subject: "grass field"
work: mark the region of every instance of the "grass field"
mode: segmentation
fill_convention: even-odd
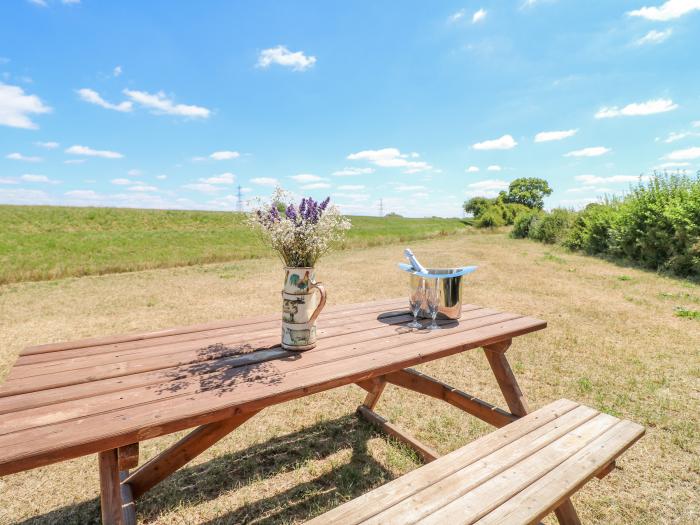
[[[429,265],[479,264],[465,286],[466,301],[532,315],[549,321],[545,331],[518,338],[509,352],[510,362],[533,409],[564,396],[645,425],[648,433],[621,458],[618,469],[602,481],[593,481],[573,498],[584,523],[629,524],[698,524],[698,488],[700,484],[700,320],[677,315],[678,307],[697,311],[700,298],[698,285],[496,234],[459,236],[413,242],[412,247]],[[358,419],[353,412],[365,395],[354,385],[272,407],[241,427],[149,493],[138,505],[139,522],[163,524],[298,523],[419,466],[415,456]],[[30,344],[128,331],[143,330],[279,311],[280,263],[273,258],[0,286],[0,381],[21,349]],[[96,524],[99,520],[96,457],[89,457],[0,478],[0,524]],[[345,251],[324,258],[317,271],[329,291],[329,304],[399,296],[405,293],[405,277],[394,268],[401,255],[400,244]],[[389,386],[377,410],[444,454],[490,430],[488,426],[446,404]],[[483,353],[472,351],[418,367],[424,371],[481,398],[504,405]],[[175,434],[143,443],[142,460],[149,458],[183,435]]]
[[[244,215],[239,213],[215,212],[54,207],[43,206],[0,206],[0,283],[54,279],[62,277],[90,275],[268,257],[272,254],[244,223]],[[347,248],[371,247],[393,242],[421,239],[464,232],[466,228],[460,220],[439,218],[413,219],[397,217],[352,217],[353,227],[342,247]]]

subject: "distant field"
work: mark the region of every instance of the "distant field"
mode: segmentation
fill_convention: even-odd
[[[243,213],[219,212],[54,207],[44,206],[0,206],[0,284],[24,281],[46,280],[64,277],[100,274],[238,260],[271,256],[270,252],[245,225]],[[358,248],[456,234],[468,230],[460,219],[443,219],[439,218],[413,219],[397,217],[356,217],[351,217],[353,225],[343,248]]]

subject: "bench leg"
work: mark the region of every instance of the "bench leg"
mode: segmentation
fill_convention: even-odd
[[[527,415],[529,409],[523,393],[518,384],[506,357],[505,353],[511,345],[511,340],[484,347],[485,354],[503,395],[512,414],[521,417]],[[570,499],[566,498],[555,510],[556,517],[561,525],[581,525],[576,511]]]
[[[103,525],[124,525],[124,519],[122,511],[122,501],[118,463],[118,452],[116,448],[98,453],[100,485],[101,515]]]

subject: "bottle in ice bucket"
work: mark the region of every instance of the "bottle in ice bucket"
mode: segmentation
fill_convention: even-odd
[[[427,272],[426,268],[422,265],[420,263],[415,256],[410,248],[406,248],[404,251],[404,254],[408,260],[411,265],[417,272],[426,274]]]

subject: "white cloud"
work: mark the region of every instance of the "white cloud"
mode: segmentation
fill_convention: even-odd
[[[473,190],[506,190],[509,188],[509,184],[507,181],[495,179],[488,179],[469,184],[468,187]]]
[[[666,156],[667,159],[674,161],[678,161],[691,160],[695,159],[700,158],[700,147],[693,147],[685,149],[674,151]]]
[[[81,0],[62,0],[62,3],[66,5],[76,5],[81,3]]]
[[[122,73],[123,71],[121,66],[120,65],[116,65],[118,66],[115,66],[112,73],[114,77],[119,77]]]
[[[89,103],[97,105],[106,109],[122,112],[130,112],[133,108],[133,103],[130,101],[124,101],[117,104],[110,103],[105,100],[94,90],[87,88],[80,88],[77,92],[82,100]]]
[[[499,165],[489,165],[487,168],[488,171],[502,171],[502,167]]]
[[[324,189],[329,188],[332,186],[330,184],[323,182],[317,182],[313,183],[302,185],[301,188],[306,190],[319,189]]]
[[[354,193],[334,192],[332,195],[333,199],[347,199],[352,200],[357,202],[366,201],[371,197],[367,194],[359,193]]]
[[[518,143],[514,139],[510,134],[507,134],[497,139],[489,140],[473,144],[471,148],[478,150],[507,150],[516,147]]]
[[[183,188],[196,191],[203,193],[215,193],[221,190],[223,188],[217,185],[206,183],[189,183],[191,184],[186,184],[182,186]]]
[[[204,179],[200,179],[201,182],[208,184],[225,184],[229,185],[235,183],[235,175],[231,173],[228,172]]]
[[[276,186],[279,184],[277,179],[275,178],[263,177],[257,177],[259,178],[254,178],[250,180],[250,182],[257,185],[268,186]]]
[[[347,156],[347,160],[366,160],[380,167],[393,168],[402,168],[405,174],[415,173],[432,169],[431,165],[423,161],[416,161],[406,160],[409,158],[415,158],[418,154],[402,154],[398,148],[384,148],[379,150],[366,150],[351,154]]]
[[[93,190],[72,190],[64,193],[64,195],[80,199],[95,200],[100,199],[103,197]]]
[[[207,118],[212,114],[210,110],[204,107],[193,105],[175,104],[173,100],[167,97],[163,91],[153,94],[143,91],[124,89],[123,93],[133,101],[144,107],[151,109],[153,114],[165,114],[181,116],[193,118]]]
[[[167,179],[167,175],[163,174],[159,174],[161,175],[157,175],[155,178],[159,180],[163,180]]]
[[[292,176],[290,178],[299,183],[304,183],[317,182],[325,179],[321,177],[313,174],[299,174]]]
[[[475,166],[469,166],[465,171],[468,173],[475,173],[480,171],[479,167]]]
[[[448,18],[448,22],[451,23],[455,23],[462,19],[463,19],[466,14],[466,10],[462,8],[449,16]]]
[[[47,4],[46,0],[28,0],[28,2],[34,5],[42,7],[48,7],[48,2]]]
[[[53,110],[43,103],[40,98],[35,95],[26,95],[21,87],[5,84],[0,81],[0,125],[28,129],[36,129],[39,127],[30,119],[29,115],[49,113]]]
[[[667,21],[678,18],[691,12],[696,10],[700,10],[700,0],[668,0],[657,7],[643,7],[639,9],[628,12],[629,16],[641,17],[653,21]]]
[[[685,138],[691,137],[700,136],[700,133],[696,132],[672,132],[664,139],[657,139],[657,141],[661,140],[662,142],[667,144],[672,143]]]
[[[475,12],[472,17],[472,23],[477,23],[482,21],[486,18],[487,14],[486,10],[482,8],[481,8]]]
[[[154,186],[150,185],[139,184],[139,185],[130,186],[127,191],[142,192],[153,192],[158,191],[158,188]]]
[[[18,184],[18,181],[14,179],[8,178],[4,178],[0,177],[0,184],[9,185],[14,185]]]
[[[395,186],[396,191],[403,192],[413,192],[428,189],[424,186],[420,185],[413,185],[399,184]]]
[[[60,144],[57,142],[49,141],[51,142],[35,142],[34,144],[37,146],[47,149],[54,149],[58,148]]]
[[[656,166],[655,170],[656,169],[660,169],[677,168],[686,167],[691,165],[691,163],[687,162],[666,162]]]
[[[10,189],[0,189],[0,202],[11,204],[29,204],[33,205],[42,204],[55,204],[54,200],[45,192],[41,190],[18,188],[14,188]]]
[[[96,150],[86,146],[78,145],[73,145],[65,150],[65,153],[69,154],[78,155],[98,157],[112,159],[124,158],[122,154],[117,152],[106,150]]]
[[[617,175],[605,177],[590,175],[581,175],[573,177],[578,181],[586,185],[612,184],[627,183],[632,183],[647,179],[647,176],[631,175]]]
[[[562,140],[573,136],[577,133],[578,129],[569,129],[571,130],[554,131],[550,131],[540,132],[536,134],[534,141],[537,143]]]
[[[36,183],[55,184],[59,184],[61,181],[54,180],[44,175],[30,174],[24,174],[20,176],[20,180],[25,182]]]
[[[310,68],[315,64],[317,60],[315,56],[306,56],[303,51],[291,52],[286,46],[278,45],[277,47],[262,50],[258,57],[257,67],[262,68],[268,68],[270,65],[275,64],[290,68],[295,71],[304,71]]]
[[[509,183],[505,181],[496,179],[489,179],[476,182],[468,185],[468,189],[464,192],[467,197],[475,197],[479,196],[482,197],[493,198],[498,195],[499,191],[503,191],[508,189]]]
[[[360,168],[347,167],[340,170],[336,171],[331,174],[339,177],[346,176],[353,176],[373,173],[375,171],[372,167]]]
[[[37,156],[26,156],[18,152],[14,152],[7,155],[6,156],[7,159],[28,162],[41,162],[43,159]]]
[[[126,178],[115,178],[110,181],[112,184],[117,185],[129,185],[136,184],[136,182]]]
[[[240,153],[236,151],[231,151],[225,150],[227,151],[217,151],[211,154],[210,158],[217,161],[234,159],[240,157]]]
[[[621,116],[644,116],[676,110],[679,106],[670,99],[653,99],[640,103],[632,103],[621,108],[617,106],[607,107],[601,108],[595,115],[596,119],[620,117]]]
[[[663,42],[669,38],[672,34],[673,30],[669,28],[663,31],[651,30],[645,35],[637,40],[636,40],[635,44],[640,46],[647,44],[658,44]]]
[[[594,157],[603,155],[613,150],[606,147],[599,146],[597,147],[590,147],[577,150],[567,153],[563,156],[570,157]]]
[[[86,162],[86,160],[84,159],[70,159],[62,161],[65,164],[82,164]]]
[[[613,193],[616,191],[610,188],[589,186],[585,186],[583,187],[579,187],[571,188],[566,190],[567,193]]]
[[[360,191],[365,189],[365,185],[342,185],[337,188],[341,191]]]
[[[693,121],[692,124],[693,127],[700,127],[700,120],[696,121]]]

